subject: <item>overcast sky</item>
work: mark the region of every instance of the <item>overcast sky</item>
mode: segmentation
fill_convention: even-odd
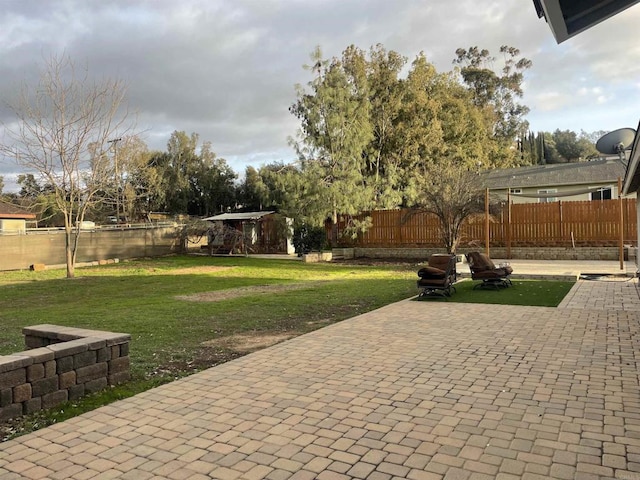
[[[412,59],[422,50],[439,71],[451,70],[456,48],[476,45],[497,55],[500,45],[516,46],[534,65],[526,74],[524,103],[532,109],[528,117],[532,131],[563,129],[593,131],[637,126],[640,115],[640,6],[636,6],[557,46],[548,25],[536,15],[532,0],[273,0],[1,0],[0,19],[0,120],[5,123],[13,121],[4,105],[14,97],[20,82],[35,80],[46,56],[65,53],[78,62],[86,62],[92,75],[123,78],[128,84],[128,105],[138,112],[138,127],[150,148],[164,150],[172,130],[198,133],[237,173],[243,173],[246,165],[260,166],[273,161],[294,159],[286,138],[295,135],[299,123],[287,110],[295,98],[295,84],[308,82],[310,73],[302,69],[314,47],[320,45],[326,57],[338,55],[351,43],[365,49],[379,43]],[[0,159],[0,175],[7,177],[18,169],[11,161]]]

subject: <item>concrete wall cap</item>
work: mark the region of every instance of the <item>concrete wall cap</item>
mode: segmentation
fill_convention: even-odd
[[[21,356],[27,356],[32,358],[34,363],[41,363],[47,361],[54,360],[55,356],[53,351],[46,347],[40,347],[42,348],[37,348],[23,351],[18,354]]]
[[[87,345],[89,350],[98,350],[107,346],[107,343],[105,339],[98,338],[91,336],[92,337],[87,337],[83,338]]]
[[[24,327],[22,330],[23,335],[39,336],[40,337],[46,336],[51,332],[57,332],[59,327],[55,325],[47,324],[42,324],[38,325]]]
[[[33,364],[34,362],[32,357],[27,356],[23,356],[18,354],[19,355],[9,355],[0,357],[0,373],[2,373],[14,370],[18,368],[23,368]]]
[[[85,339],[77,339],[66,342],[54,344],[45,347],[54,352],[55,359],[67,356],[72,355],[83,352],[89,350],[88,345]]]
[[[106,341],[106,346],[111,346],[129,342],[131,338],[130,334],[117,333],[105,332],[95,332],[92,338],[104,340]]]

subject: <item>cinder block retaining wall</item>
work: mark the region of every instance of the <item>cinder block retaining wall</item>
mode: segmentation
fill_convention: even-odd
[[[619,260],[619,247],[580,247],[576,248],[564,247],[519,247],[511,249],[511,259],[560,260]],[[444,249],[424,248],[357,248],[341,248],[333,249],[333,259],[366,258],[384,258],[409,259],[424,260],[434,253],[446,253]],[[507,258],[506,247],[492,247],[489,254],[493,258]],[[635,248],[625,247],[624,258],[635,257]],[[473,250],[485,251],[483,247],[474,249],[464,248],[458,249],[458,254],[463,254]]]
[[[88,393],[99,391],[110,385],[114,385],[127,381],[130,376],[129,345],[130,335],[126,334],[82,329],[44,324],[23,328],[27,350],[14,354],[0,357],[0,419],[6,419],[53,407],[68,400],[74,400]]]
[[[78,264],[108,259],[119,259],[160,256],[175,253],[181,251],[179,227],[144,228],[109,229],[93,231],[83,231],[80,236],[77,257]],[[29,269],[30,265],[36,264],[53,265],[64,265],[66,261],[64,232],[57,231],[37,233],[35,231],[25,235],[0,235],[0,250],[3,254],[0,258],[0,270],[12,270]]]

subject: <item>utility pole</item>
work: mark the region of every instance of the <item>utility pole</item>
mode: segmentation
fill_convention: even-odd
[[[116,192],[116,224],[120,224],[120,188],[121,184],[118,168],[117,143],[123,140],[121,137],[106,141],[114,146],[114,162],[115,170]]]

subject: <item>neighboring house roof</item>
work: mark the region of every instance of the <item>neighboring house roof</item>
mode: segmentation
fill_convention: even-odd
[[[495,169],[483,173],[485,186],[492,189],[539,187],[578,185],[599,185],[605,183],[616,182],[618,178],[624,178],[626,165],[618,160],[607,159],[585,162],[541,165],[504,169]]]
[[[253,212],[231,213],[225,213],[210,217],[203,219],[209,221],[235,220],[257,220],[267,215],[275,213],[274,211],[261,211],[259,212]]]
[[[2,201],[0,199],[0,219],[35,219],[36,215],[27,211],[20,207],[16,205]]]

